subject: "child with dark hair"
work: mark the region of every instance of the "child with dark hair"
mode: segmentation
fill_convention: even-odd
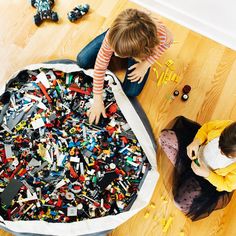
[[[198,220],[207,216],[214,210],[225,207],[229,202],[233,192],[236,188],[236,122],[229,120],[217,120],[206,123],[202,126],[183,117],[178,117],[174,125],[170,130],[162,130],[159,141],[164,151],[170,160],[174,164],[173,183],[173,194],[175,203],[180,210],[193,220]]]
[[[165,51],[169,48],[173,41],[172,35],[165,25],[157,19],[150,16],[144,12],[136,9],[126,9],[118,15],[108,30],[102,34],[98,36],[83,49],[77,56],[77,62],[80,67],[85,69],[94,68],[93,83],[93,94],[94,102],[88,113],[90,123],[94,122],[98,123],[100,116],[106,117],[103,101],[103,89],[105,72],[113,55],[122,58],[128,58],[128,67],[122,87],[127,96],[132,97],[138,96],[142,90],[147,80],[151,65],[155,63]]]

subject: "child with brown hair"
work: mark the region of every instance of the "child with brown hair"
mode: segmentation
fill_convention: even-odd
[[[208,122],[201,126],[197,123],[183,117],[177,117],[172,128],[163,130],[161,133],[159,141],[162,148],[174,166],[173,176],[172,191],[176,206],[194,221],[205,217],[215,210],[223,208],[230,202],[233,193],[236,188],[236,123],[231,120],[216,120]]]
[[[77,56],[77,62],[80,67],[85,69],[94,68],[94,77],[93,86],[94,102],[88,113],[90,123],[94,122],[98,123],[101,115],[106,116],[102,95],[103,91],[104,78],[106,70],[113,55],[123,58],[128,58],[128,66],[122,87],[127,96],[132,97],[139,95],[145,84],[148,77],[151,65],[169,48],[173,40],[170,32],[159,20],[152,18],[147,14],[136,9],[126,9],[119,14],[107,31],[97,37],[84,48]]]

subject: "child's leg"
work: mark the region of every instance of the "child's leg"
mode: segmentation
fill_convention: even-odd
[[[77,56],[77,63],[81,68],[85,69],[89,69],[94,68],[95,63],[98,52],[101,47],[102,43],[107,31],[105,31],[105,32],[98,36],[87,45],[83,48]]]
[[[173,165],[175,165],[176,157],[178,150],[178,143],[176,135],[174,131],[168,130],[163,130],[160,135],[159,140],[159,142],[163,150]]]
[[[191,179],[187,179],[184,185],[180,186],[178,190],[178,194],[175,196],[174,197],[174,202],[177,208],[184,212],[185,214],[189,213],[189,211],[194,200],[196,198],[201,194],[201,187],[200,187],[198,182],[193,178],[189,178]]]
[[[132,72],[131,71],[127,71],[129,70],[127,69],[124,81],[122,85],[124,91],[127,96],[132,97],[138,96],[142,90],[147,80],[149,74],[150,68],[149,68],[146,73],[143,80],[140,84],[137,82],[131,82],[128,78],[128,73]],[[137,63],[133,58],[129,58],[128,61],[128,68],[133,65]]]

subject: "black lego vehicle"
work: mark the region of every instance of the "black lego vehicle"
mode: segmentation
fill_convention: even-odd
[[[73,10],[68,13],[68,19],[72,22],[74,22],[79,19],[83,17],[82,16],[86,14],[87,12],[88,14],[89,9],[89,5],[87,4],[83,4],[85,5],[79,5],[73,9]]]
[[[58,21],[58,16],[56,12],[52,11],[53,6],[54,4],[54,0],[31,0],[31,5],[37,9],[37,13],[34,17],[34,23],[38,26],[40,26],[43,21],[44,20],[48,19],[53,21],[56,22]]]

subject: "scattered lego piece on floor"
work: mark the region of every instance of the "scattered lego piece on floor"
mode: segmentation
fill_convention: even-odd
[[[162,230],[163,232],[167,232],[171,225],[173,221],[173,217],[171,215],[166,221],[164,226]]]
[[[146,219],[150,216],[150,212],[148,210],[146,213],[145,211],[144,218]]]
[[[185,85],[182,90],[184,92],[182,93],[188,94],[191,90],[191,86],[189,85]]]
[[[174,61],[172,59],[168,59],[165,64],[170,70],[174,70],[175,69],[174,66]]]
[[[153,201],[150,205],[151,208],[155,209],[156,207],[156,205]]]
[[[189,99],[189,95],[187,94],[183,94],[181,97],[181,98],[183,101],[187,101]]]
[[[168,81],[172,81],[176,83],[178,83],[180,81],[180,77],[174,72],[175,68],[174,65],[174,61],[172,59],[168,59],[165,63],[165,65],[164,70],[160,71],[160,77],[159,74],[158,70],[154,67],[153,66],[153,70],[157,79],[157,85],[158,87],[163,84],[167,84]],[[160,63],[161,67],[163,67]]]
[[[184,231],[181,231],[179,235],[180,236],[185,236],[185,235]]]
[[[173,93],[174,96],[178,96],[179,95],[179,91],[177,90],[176,89]]]
[[[77,6],[71,11],[67,14],[68,18],[71,22],[74,22],[81,18],[86,14],[88,13],[89,9],[90,8],[88,4],[83,4],[85,5],[79,5]]]
[[[58,16],[56,12],[52,11],[53,6],[54,4],[54,0],[31,0],[31,5],[37,9],[37,13],[34,17],[34,23],[38,26],[40,26],[43,21],[49,19],[55,22],[59,21],[58,20]]]
[[[158,220],[158,216],[156,215],[154,215],[153,218],[154,221],[157,221]]]

